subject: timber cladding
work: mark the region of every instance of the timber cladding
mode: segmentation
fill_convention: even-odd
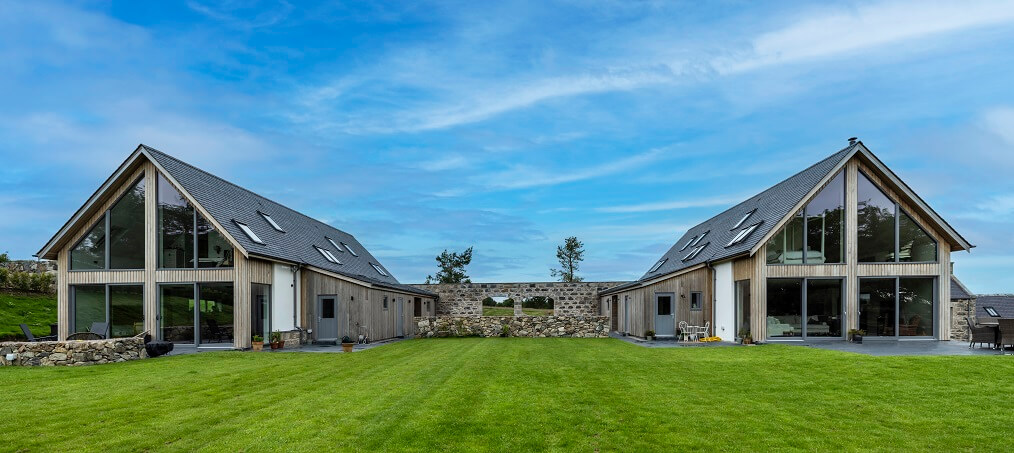
[[[677,325],[682,321],[692,325],[702,326],[713,320],[713,284],[710,268],[702,267],[694,270],[663,279],[646,286],[632,288],[616,294],[618,306],[618,325],[621,331],[636,336],[643,336],[647,330],[658,330],[655,324],[655,295],[674,294],[674,324]],[[691,295],[694,291],[702,293],[702,309],[691,309]],[[603,297],[604,302],[611,303],[613,295]]]
[[[554,314],[559,315],[594,316],[599,315],[598,296],[599,292],[626,282],[515,282],[513,283],[476,283],[416,285],[411,286],[438,294],[436,315],[480,316],[482,312],[481,301],[488,297],[509,297],[517,301],[538,296],[554,298]]]

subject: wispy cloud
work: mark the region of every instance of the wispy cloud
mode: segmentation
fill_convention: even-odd
[[[983,122],[986,129],[1002,139],[1010,145],[1014,145],[1014,108],[1006,107],[998,107],[986,111],[983,115]]]
[[[743,200],[750,195],[743,196],[727,196],[704,198],[692,198],[676,200],[654,202],[612,206],[596,208],[596,211],[610,213],[633,213],[644,212],[665,211],[692,208],[719,206],[726,206]]]
[[[494,189],[519,189],[557,185],[602,177],[638,168],[665,158],[666,148],[656,148],[649,151],[620,159],[588,167],[573,170],[561,169],[551,172],[528,165],[517,165],[509,170],[481,176],[474,181],[479,184],[484,182]]]

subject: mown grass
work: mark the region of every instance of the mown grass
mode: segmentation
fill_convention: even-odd
[[[514,316],[514,311],[513,307],[497,307],[483,306],[483,316]],[[546,309],[522,308],[524,315],[533,316],[549,316],[553,315],[554,311],[553,309]]]
[[[0,340],[7,339],[25,339],[18,324],[26,323],[35,336],[45,336],[50,334],[50,324],[57,322],[57,303],[55,294],[20,293],[3,290],[0,294]]]
[[[151,450],[273,451],[526,451],[853,450],[1003,450],[1011,447],[1014,412],[1010,386],[1014,359],[1000,356],[942,357],[875,357],[789,346],[647,349],[612,339],[466,339],[411,340],[354,354],[264,353],[221,352],[80,368],[0,368],[0,432],[5,433],[0,451],[128,451]]]

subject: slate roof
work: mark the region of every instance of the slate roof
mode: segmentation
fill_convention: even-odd
[[[856,142],[798,173],[741,203],[688,230],[660,259],[665,261],[657,270],[646,272],[638,281],[604,291],[609,292],[634,286],[643,281],[653,279],[707,262],[720,260],[746,254],[783,218],[790,214],[791,210],[861,142]],[[725,247],[741,230],[755,224],[759,224],[752,233],[739,243]],[[706,247],[692,259],[684,261],[694,248],[701,245]],[[705,237],[694,247],[683,247],[705,232]],[[754,211],[746,221],[737,228],[732,228],[750,211]]]
[[[148,146],[140,146],[168,173],[244,248],[251,254],[296,263],[309,265],[379,286],[432,297],[433,293],[402,284],[352,235],[263,197]],[[260,244],[253,241],[237,226],[236,221],[246,224],[265,244]],[[323,257],[313,246],[329,250],[342,264],[334,264]],[[340,244],[344,243],[353,248],[358,257],[344,249],[338,250],[328,242],[327,237]],[[260,213],[267,213],[285,232],[280,232],[274,229]],[[378,264],[388,275],[380,275],[370,263]]]
[[[978,297],[976,303],[976,316],[979,318],[986,318],[990,317],[984,309],[984,307],[994,307],[999,314],[1004,318],[1014,318],[1014,295],[984,295]]]
[[[971,293],[955,276],[951,276],[950,287],[951,300],[972,299],[976,297],[973,293]]]

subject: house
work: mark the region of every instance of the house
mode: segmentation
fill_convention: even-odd
[[[618,319],[619,332],[639,336],[652,329],[658,337],[674,336],[681,321],[696,326],[708,325],[711,334],[732,342],[747,334],[757,341],[845,340],[849,329],[863,329],[869,339],[949,339],[951,328],[951,280],[950,253],[973,247],[862,143],[852,139],[847,147],[759,194],[688,230],[639,280],[600,292],[602,311]]]
[[[297,340],[327,342],[365,332],[377,340],[413,334],[412,317],[434,313],[433,293],[402,284],[354,236],[249,191],[145,145],[140,145],[35,256],[58,261],[58,311],[59,339],[64,339],[72,332],[88,330],[93,322],[105,322],[111,337],[131,336],[147,331],[160,340],[200,347],[249,348],[253,334],[264,336],[273,331],[285,332],[290,344]]]

